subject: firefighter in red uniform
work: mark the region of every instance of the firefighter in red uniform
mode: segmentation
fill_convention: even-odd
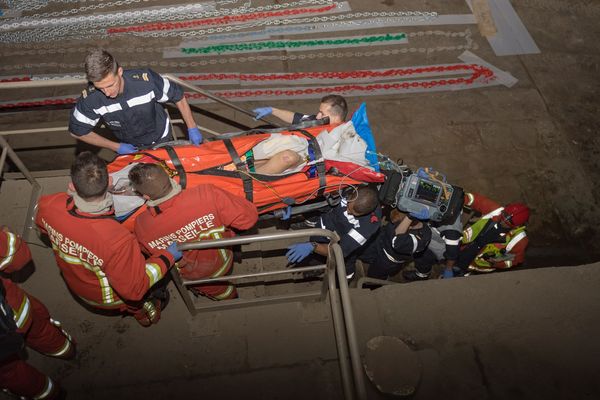
[[[525,225],[529,219],[530,211],[524,203],[513,203],[503,206],[480,194],[474,193],[466,193],[464,206],[482,214],[481,218],[464,230],[462,240],[463,245],[458,258],[457,265],[464,274],[467,270],[481,272],[491,272],[498,269],[507,269],[522,263],[525,256],[525,252],[528,242]]]
[[[157,251],[153,257],[145,260],[135,236],[115,220],[111,194],[108,193],[109,179],[105,162],[90,152],[83,152],[77,158],[71,168],[71,180],[69,193],[59,193],[42,197],[39,202],[36,224],[50,239],[57,263],[68,286],[82,301],[95,308],[115,310],[132,314],[142,326],[149,326],[160,319],[160,303],[155,299],[151,300],[145,299],[147,293],[152,286],[158,282],[181,255],[175,245],[166,249]]]
[[[147,210],[138,216],[135,223],[135,234],[142,245],[149,254],[154,254],[174,242],[185,242],[232,237],[233,233],[229,228],[244,230],[251,228],[256,223],[258,216],[256,207],[249,201],[211,185],[200,185],[182,191],[180,185],[168,176],[165,170],[157,164],[138,164],[130,171],[129,176],[135,190],[147,199]],[[230,272],[232,265],[232,251],[228,249],[187,250],[177,265],[182,276],[189,280],[224,276]],[[223,300],[237,297],[237,292],[234,285],[227,283],[221,284],[201,285],[192,287],[193,292],[215,300]]]
[[[9,323],[14,322],[12,326],[14,333],[21,336],[29,347],[43,354],[53,357],[64,359],[72,359],[75,355],[75,345],[69,334],[62,329],[59,322],[51,319],[48,310],[39,300],[25,292],[10,280],[4,277],[0,277],[1,284],[0,289],[4,289],[3,296],[10,309],[7,313],[2,303],[2,318],[12,314],[13,321],[5,320]],[[0,362],[0,386],[16,395],[38,399],[56,399],[60,394],[60,387],[49,377],[42,373],[22,359],[19,354],[20,346],[9,345],[3,341],[3,350]],[[31,260],[31,253],[25,242],[17,235],[3,227],[0,233],[0,269],[3,273],[7,274],[20,270]],[[20,337],[18,343],[22,344]]]

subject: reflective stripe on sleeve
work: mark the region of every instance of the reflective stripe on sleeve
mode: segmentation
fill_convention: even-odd
[[[145,266],[145,271],[149,279],[149,287],[151,287],[159,281],[162,277],[162,275],[161,270],[159,265],[155,263],[146,263]]]
[[[469,206],[473,203],[474,199],[474,195],[470,193],[466,193],[467,200],[466,205]]]
[[[396,259],[392,256],[383,248],[382,249],[383,251],[386,256],[391,262],[399,264],[404,262]]]
[[[155,95],[153,91],[151,91],[144,95],[138,96],[131,99],[127,101],[128,106],[131,107],[149,103],[155,98]]]
[[[506,247],[506,251],[509,252],[510,252],[519,241],[526,237],[526,233],[527,232],[523,231],[519,233],[514,237],[510,240]]]
[[[234,286],[230,284],[224,292],[214,297],[217,300],[223,300],[228,298],[229,297],[230,297],[234,290]]]
[[[471,227],[465,229],[463,233],[463,241],[466,242],[470,242],[472,238],[472,233],[473,231]]]
[[[444,240],[445,244],[449,246],[458,245],[460,244],[461,239],[457,239],[455,240],[444,238]]]
[[[39,400],[47,398],[53,390],[54,384],[50,377],[46,377],[46,385],[44,389],[40,394],[33,397],[34,400]]]
[[[3,255],[3,259],[0,263],[0,270],[4,269],[7,266],[11,263],[14,258],[14,256],[17,251],[16,244],[17,240],[17,236],[13,233],[7,231],[7,251],[5,255]]]
[[[418,241],[416,237],[412,234],[409,234],[413,242],[413,248],[412,252],[413,254],[416,250],[418,246]]]
[[[24,295],[23,300],[18,310],[14,310],[14,319],[18,329],[22,329],[24,327],[27,320],[29,316],[30,310],[30,301],[26,295]]]
[[[348,235],[361,245],[362,245],[367,242],[365,241],[367,240],[364,236],[354,229],[351,229],[348,233]]]
[[[490,219],[492,218],[500,215],[504,209],[504,207],[499,207],[501,208],[496,209],[481,217],[481,219]]]
[[[71,343],[69,339],[65,337],[65,342],[61,348],[59,350],[54,353],[45,353],[49,356],[54,357],[59,357],[67,353],[71,348]]]
[[[104,115],[108,113],[112,113],[113,112],[122,110],[122,108],[120,104],[119,103],[115,103],[107,106],[103,106],[97,109],[94,109],[94,112],[100,115]]]
[[[163,77],[162,76],[163,82],[163,92],[161,97],[158,101],[159,103],[163,103],[168,101],[168,92],[170,88],[170,81],[167,79]]]
[[[167,113],[166,117],[165,128],[162,135],[160,139],[162,139],[166,137],[168,135],[170,126],[170,119]],[[166,111],[165,112],[166,114]]]
[[[81,122],[81,123],[95,127],[99,120],[99,119],[100,118],[93,120],[87,117],[76,108],[75,107],[73,115],[77,121]]]

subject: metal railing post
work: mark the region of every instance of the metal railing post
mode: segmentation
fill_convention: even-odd
[[[7,155],[31,184],[32,186],[32,191],[24,225],[22,236],[25,241],[27,241],[33,225],[34,211],[41,191],[41,187],[35,178],[31,174],[29,170],[25,166],[20,159],[12,149],[4,137],[0,135],[0,145],[3,149],[2,158],[3,163],[0,166],[3,170],[5,160]]]
[[[345,320],[345,324],[348,337],[348,341],[356,391],[358,395],[359,400],[367,400],[366,388],[358,343],[352,308],[347,281],[345,266],[343,261],[341,265],[336,263],[337,275],[339,284],[341,301]],[[340,246],[336,246],[332,248],[336,255],[336,259],[343,259],[343,254]]]
[[[350,358],[348,353],[347,330],[343,316],[342,304],[336,286],[336,266],[338,259],[338,254],[331,248],[334,246],[338,248],[340,246],[336,243],[329,246],[327,277],[329,291],[330,305],[332,313],[333,322],[339,361],[340,370],[342,381],[345,400],[354,400],[354,393],[352,385],[352,379],[350,363]],[[341,259],[342,265],[345,269],[343,255]]]

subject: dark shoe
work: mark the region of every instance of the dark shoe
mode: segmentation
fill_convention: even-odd
[[[169,302],[170,298],[170,294],[167,288],[164,287],[153,290],[150,295],[150,299],[155,299],[159,301],[159,306],[162,312],[167,306]]]
[[[429,278],[429,274],[422,274],[415,270],[406,270],[408,271],[403,271],[402,274],[405,280],[410,281],[421,281],[428,280]]]
[[[161,313],[161,307],[162,301],[156,298],[152,298],[143,302],[142,308],[135,313],[134,317],[139,324],[144,327],[148,327],[159,322]]]

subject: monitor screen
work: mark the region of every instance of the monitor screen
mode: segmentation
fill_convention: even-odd
[[[434,204],[437,200],[440,192],[442,188],[429,182],[423,180],[419,180],[419,184],[418,185],[416,194],[414,199],[424,200],[430,202]]]

